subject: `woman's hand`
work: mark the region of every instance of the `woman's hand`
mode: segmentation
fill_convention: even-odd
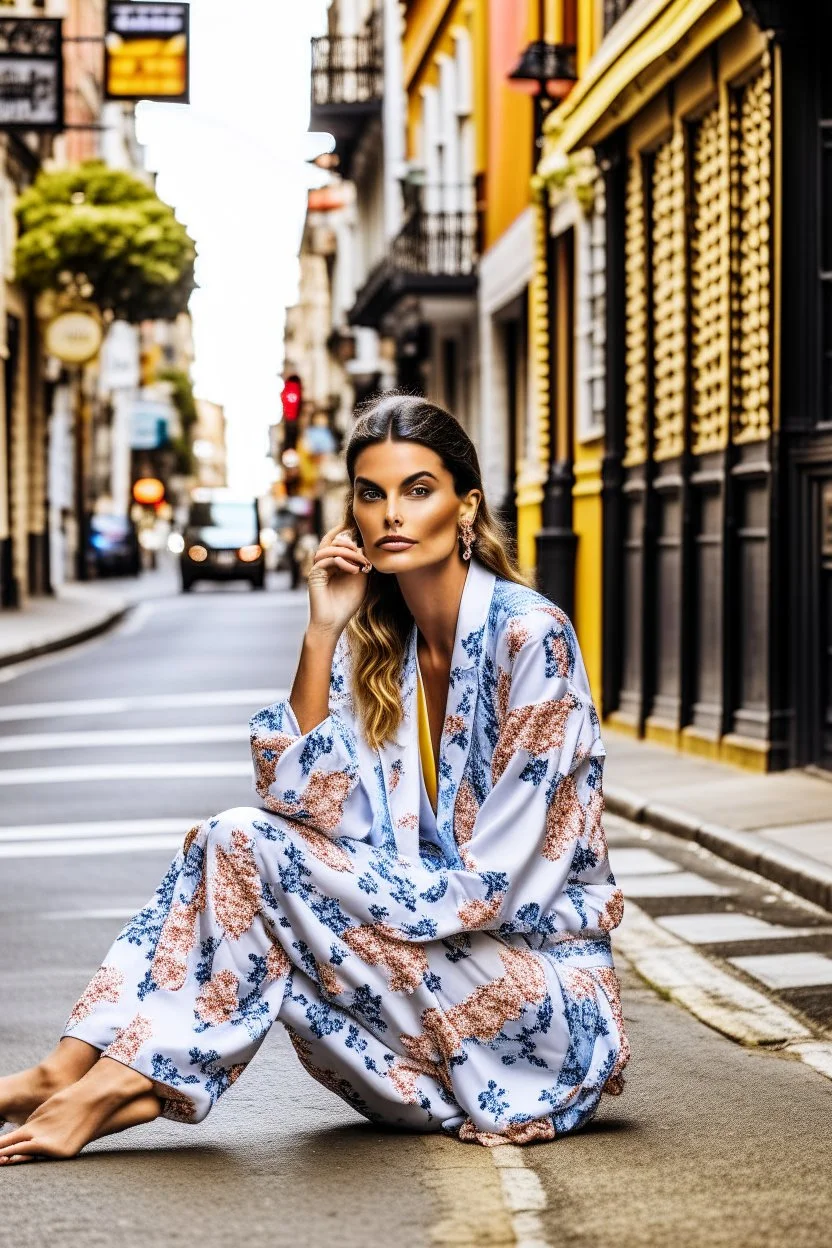
[[[358,609],[366,592],[367,582],[364,574],[369,572],[372,566],[348,531],[339,525],[325,534],[313,558],[313,563],[307,581],[310,604],[310,618],[309,627],[317,631],[330,633],[337,639],[349,620]]]

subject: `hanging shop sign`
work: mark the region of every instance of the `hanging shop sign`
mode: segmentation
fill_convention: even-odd
[[[60,19],[36,18],[0,18],[0,131],[19,130],[61,131],[64,125],[63,88],[62,23]]]
[[[48,354],[54,356],[65,364],[82,365],[93,359],[99,352],[103,338],[103,331],[100,321],[89,312],[78,310],[61,313],[48,323],[45,333],[45,347]]]
[[[105,99],[126,101],[153,100],[175,103],[189,103],[189,3],[142,3],[137,0],[109,0],[105,44]]]
[[[131,450],[152,450],[164,445],[168,441],[169,431],[169,424],[173,415],[170,403],[160,400],[137,398],[132,401],[130,412],[130,440]]]

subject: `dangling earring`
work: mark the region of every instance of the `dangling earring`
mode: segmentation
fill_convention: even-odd
[[[472,547],[476,539],[474,533],[472,520],[467,518],[460,521],[459,529],[464,548],[462,556],[463,560],[468,561],[471,557]]]

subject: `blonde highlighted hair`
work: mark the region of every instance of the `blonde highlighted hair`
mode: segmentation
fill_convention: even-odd
[[[499,576],[534,589],[533,581],[524,575],[509,552],[510,537],[502,522],[491,513],[486,500],[475,446],[455,416],[422,397],[390,391],[361,408],[346,448],[346,464],[350,484],[342,524],[360,540],[353,509],[356,458],[366,447],[388,440],[419,442],[435,452],[453,477],[455,491],[461,499],[473,488],[482,492],[473,525],[475,541],[472,557]],[[352,699],[367,743],[374,749],[393,739],[403,716],[399,684],[405,648],[414,621],[394,575],[382,575],[371,569],[363,602],[346,626],[350,655]]]

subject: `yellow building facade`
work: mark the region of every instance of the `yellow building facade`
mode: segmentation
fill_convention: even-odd
[[[538,548],[574,591],[574,618],[604,722],[632,735],[756,770],[775,768],[809,750],[812,731],[823,754],[823,719],[808,680],[804,729],[800,729],[790,677],[809,665],[782,611],[783,593],[790,582],[801,600],[822,601],[823,557],[800,584],[792,569],[804,556],[788,557],[786,531],[815,532],[822,454],[808,443],[813,382],[807,382],[804,410],[793,412],[794,466],[776,444],[782,406],[794,407],[794,387],[784,386],[781,340],[801,316],[808,319],[794,347],[801,352],[818,332],[815,260],[796,251],[797,265],[783,265],[784,211],[796,222],[821,193],[813,160],[794,163],[810,141],[802,82],[819,73],[811,28],[797,10],[734,0],[621,0],[604,4],[578,0],[576,13],[578,80],[545,123],[544,149],[534,178],[546,224],[549,344],[538,336],[538,400],[550,413],[550,470],[542,510],[552,507],[551,542]],[[783,161],[792,160],[792,185],[807,185],[784,209]],[[822,620],[807,640],[821,653]]]

